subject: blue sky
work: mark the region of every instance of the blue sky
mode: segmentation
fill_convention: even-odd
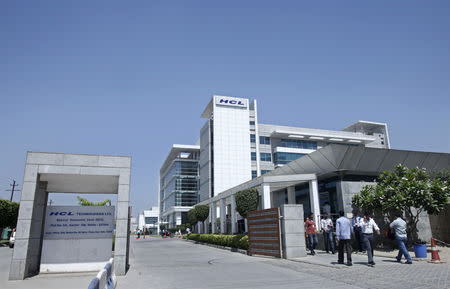
[[[341,129],[358,120],[388,122],[392,148],[445,152],[450,153],[450,1],[126,1],[1,1],[0,7],[0,127],[2,134],[0,145],[0,198],[8,198],[8,177],[22,182],[26,150],[79,153],[131,155],[133,159],[131,196],[134,213],[157,203],[158,175],[160,166],[173,143],[194,144],[204,121],[200,115],[213,93],[258,99],[260,122],[326,129]]]

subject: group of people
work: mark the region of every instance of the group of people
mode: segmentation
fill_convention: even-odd
[[[351,256],[352,252],[352,235],[354,235],[357,242],[358,250],[362,252],[366,251],[368,256],[368,265],[372,266],[376,265],[373,258],[374,240],[374,234],[380,235],[380,230],[378,226],[371,216],[370,212],[365,212],[363,217],[360,217],[355,211],[351,220],[345,217],[344,212],[340,210],[339,217],[336,221],[336,238],[338,242],[338,264],[344,264],[344,252],[346,252],[348,266],[352,266],[352,260]],[[401,213],[395,214],[396,219],[389,225],[391,229],[395,231],[395,235],[399,249],[399,252],[396,259],[400,263],[403,256],[406,258],[406,264],[412,264],[412,259],[406,248],[407,237],[406,228],[406,223],[401,217]],[[325,212],[320,223],[322,234],[323,232],[324,245],[326,252],[334,254],[336,253],[334,242],[333,230],[334,226],[328,212]],[[311,213],[305,222],[305,229],[308,246],[311,255],[315,255],[315,248],[318,242],[316,224],[314,220],[314,214]]]

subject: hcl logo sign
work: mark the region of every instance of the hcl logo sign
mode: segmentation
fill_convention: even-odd
[[[219,104],[225,104],[234,105],[245,106],[245,103],[239,100],[234,100],[224,99],[220,99],[219,102]]]
[[[71,216],[74,214],[71,212],[67,212],[61,211],[63,212],[52,212],[51,211],[50,216],[54,215],[57,216]]]

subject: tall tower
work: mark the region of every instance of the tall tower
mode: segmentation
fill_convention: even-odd
[[[251,134],[251,127],[254,131],[257,126],[256,121],[256,111],[255,113],[256,102],[250,103],[248,99],[214,95],[202,114],[202,118],[207,118],[208,120],[201,130],[200,137],[200,181],[199,200],[203,201],[239,184],[252,179],[251,142],[257,139],[256,133]],[[256,154],[256,143],[255,146],[254,144]]]

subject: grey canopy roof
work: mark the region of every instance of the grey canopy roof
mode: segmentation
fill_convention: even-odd
[[[267,176],[316,173],[318,176],[332,173],[343,172],[361,174],[378,174],[386,170],[392,170],[397,164],[402,164],[409,168],[417,167],[426,169],[430,171],[444,170],[450,168],[450,154],[446,153],[424,152],[403,150],[372,148],[361,146],[353,146],[337,144],[331,144],[316,151],[304,156],[270,172],[264,175]]]

